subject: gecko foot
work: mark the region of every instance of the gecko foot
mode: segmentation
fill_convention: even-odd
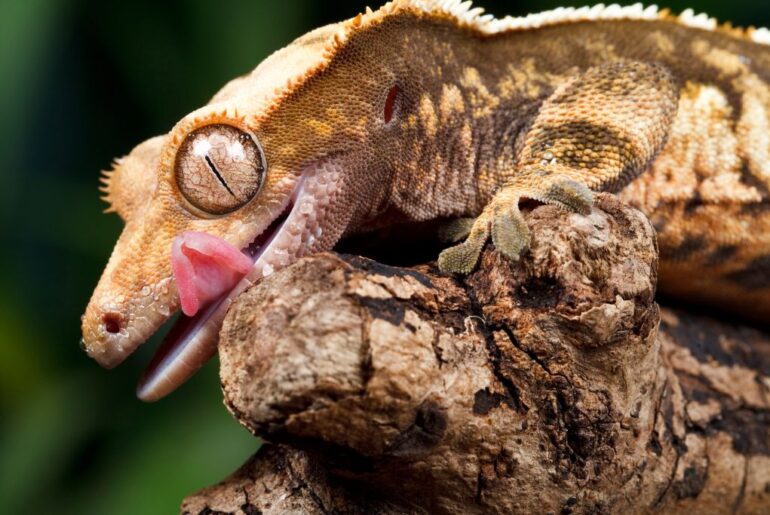
[[[575,180],[554,178],[546,188],[525,189],[515,183],[503,187],[484,209],[480,216],[474,220],[465,218],[459,219],[443,228],[439,236],[446,241],[458,241],[467,235],[465,242],[446,249],[438,257],[438,268],[445,273],[468,274],[475,268],[486,241],[491,237],[494,245],[502,254],[513,261],[518,261],[520,254],[529,247],[531,240],[530,232],[519,208],[519,201],[523,198],[529,198],[541,202],[560,206],[570,211],[585,214],[589,213],[592,205],[592,192],[583,184]]]
[[[481,252],[489,236],[489,224],[486,218],[481,215],[474,223],[469,235],[464,242],[446,249],[439,254],[438,261],[438,267],[442,272],[447,273],[468,274],[474,269],[477,263]]]
[[[582,183],[571,179],[565,179],[553,183],[542,199],[545,203],[558,205],[571,211],[586,215],[590,213],[593,202],[593,194],[589,188]]]

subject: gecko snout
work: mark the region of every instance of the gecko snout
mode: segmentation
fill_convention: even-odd
[[[159,301],[157,305],[167,309],[163,312],[159,309],[148,309],[146,305],[155,298],[150,287],[150,294],[133,297],[104,294],[100,289],[90,302],[82,319],[83,347],[87,354],[105,368],[113,368],[122,362],[166,321],[175,309],[171,302],[158,295]]]

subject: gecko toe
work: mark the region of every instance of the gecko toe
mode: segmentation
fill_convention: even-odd
[[[543,197],[546,202],[560,205],[571,211],[583,214],[589,214],[593,203],[593,195],[590,189],[582,183],[571,179],[566,179],[553,183]]]
[[[479,257],[489,235],[488,224],[483,224],[479,225],[477,222],[466,241],[462,243],[446,249],[439,254],[438,262],[438,266],[441,271],[445,273],[467,274],[473,271],[477,264]]]
[[[510,208],[502,211],[495,216],[492,226],[492,239],[495,246],[500,252],[508,258],[514,261],[518,261],[520,254],[529,247],[531,239],[530,232],[519,210],[514,208]]]

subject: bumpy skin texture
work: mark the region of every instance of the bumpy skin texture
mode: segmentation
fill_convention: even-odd
[[[454,3],[402,0],[343,23],[316,29],[265,60],[253,73],[229,82],[208,104],[182,119],[169,134],[142,144],[107,178],[106,193],[114,208],[127,223],[83,318],[84,347],[104,366],[114,366],[165,322],[179,305],[169,259],[172,240],[183,231],[206,232],[244,249],[287,207],[304,174],[328,177],[292,240],[283,235],[246,278],[252,282],[306,254],[330,248],[344,235],[402,222],[477,216],[454,225],[448,236],[458,241],[470,231],[469,240],[442,254],[439,264],[447,271],[470,271],[488,235],[511,259],[526,251],[529,233],[518,212],[519,199],[533,199],[580,211],[590,206],[591,190],[615,191],[650,216],[658,230],[661,253],[661,289],[669,294],[722,305],[759,319],[770,314],[770,118],[770,46],[754,41],[761,35],[729,29],[707,29],[664,14],[551,15],[529,26],[480,19]],[[259,140],[267,163],[266,179],[255,199],[225,216],[208,216],[188,204],[174,179],[175,154],[191,131],[216,123],[234,126]],[[391,118],[384,115],[387,97],[397,87]]]
[[[474,268],[487,237],[491,233],[495,246],[511,259],[518,259],[519,254],[529,246],[529,232],[519,211],[519,201],[524,198],[560,205],[568,209],[585,213],[590,210],[591,196],[589,189],[618,190],[647,168],[651,160],[661,149],[676,111],[677,85],[664,67],[642,63],[621,61],[591,68],[559,86],[544,102],[524,138],[524,143],[515,166],[516,174],[500,188],[473,225],[467,242],[446,251],[439,257],[439,265],[444,271],[468,273]]]

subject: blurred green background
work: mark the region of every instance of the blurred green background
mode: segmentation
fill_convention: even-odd
[[[313,27],[352,16],[364,8],[365,2],[315,2],[307,0],[252,2],[234,0],[154,2],[147,0],[116,3],[90,1],[2,0],[0,12],[0,230],[4,250],[0,255],[0,507],[4,513],[175,513],[183,496],[223,478],[258,448],[258,442],[232,420],[222,406],[215,362],[173,395],[155,404],[143,404],[134,397],[134,387],[155,343],[145,346],[122,366],[110,372],[102,370],[79,350],[79,318],[122,226],[116,215],[103,215],[97,187],[99,171],[147,137],[167,132],[181,116],[203,104],[224,82],[251,69],[267,55]],[[677,12],[689,6],[741,25],[770,25],[770,10],[765,3],[751,0],[676,2],[669,5]],[[480,2],[494,14],[521,14],[559,6],[558,1]]]

